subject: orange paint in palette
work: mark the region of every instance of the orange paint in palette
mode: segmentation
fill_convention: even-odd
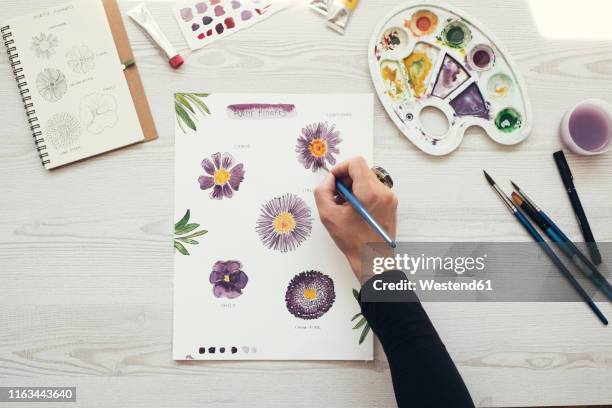
[[[430,4],[418,0],[395,8],[385,17],[375,30],[370,42],[369,68],[378,96],[390,117],[405,136],[424,152],[434,155],[443,155],[454,151],[460,144],[466,129],[472,126],[479,126],[492,139],[501,144],[510,145],[519,143],[527,137],[532,127],[532,116],[530,104],[524,83],[515,64],[495,37],[477,21],[455,8],[438,3]],[[443,135],[430,128],[432,111],[436,115],[433,123],[447,130]]]
[[[174,15],[189,46],[193,50],[200,48],[207,44],[229,35],[234,32],[252,25],[267,18],[276,12],[281,10],[287,6],[287,2],[268,0],[196,0],[192,2],[179,4],[174,6]]]

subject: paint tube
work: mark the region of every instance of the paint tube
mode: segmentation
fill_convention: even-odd
[[[315,11],[325,16],[327,16],[328,12],[328,0],[309,0],[309,7]]]
[[[334,30],[341,34],[343,34],[349,19],[353,11],[356,7],[359,0],[331,0],[329,6],[327,21],[327,25]]]
[[[161,30],[148,9],[146,7],[144,3],[141,3],[127,13],[151,38],[165,53],[169,60],[170,65],[175,69],[181,66],[184,62],[182,57],[178,53]]]

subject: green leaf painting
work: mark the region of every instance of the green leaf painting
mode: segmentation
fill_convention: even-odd
[[[357,330],[361,329],[361,333],[359,339],[359,344],[363,343],[370,331],[370,326],[365,317],[361,313],[357,313],[352,317],[351,322],[352,322],[361,317],[353,327],[353,330]],[[359,293],[357,289],[352,289],[352,293],[357,302],[359,301]]]
[[[197,127],[196,126],[197,118],[199,114],[206,115],[210,115],[210,111],[209,109],[202,99],[207,97],[210,94],[202,93],[175,93],[175,112],[177,121],[183,133],[186,133],[186,128],[196,131]]]
[[[190,255],[185,245],[185,244],[192,245],[196,245],[200,243],[194,239],[207,233],[206,229],[197,231],[201,224],[193,223],[189,223],[190,215],[190,210],[188,209],[183,217],[175,225],[174,230],[174,249],[183,255]]]

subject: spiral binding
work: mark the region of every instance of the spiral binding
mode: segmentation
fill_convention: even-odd
[[[19,92],[22,98],[28,121],[43,167],[50,163],[46,146],[44,142],[38,121],[30,93],[21,64],[19,57],[9,25],[0,28],[0,32],[6,48],[9,62],[13,70]]]

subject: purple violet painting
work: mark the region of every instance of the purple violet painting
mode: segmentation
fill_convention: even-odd
[[[294,276],[288,285],[285,297],[286,305],[289,312],[296,317],[307,320],[316,319],[324,315],[332,306],[335,300],[334,284],[332,279],[328,276],[317,271],[302,272]]]
[[[214,265],[209,278],[210,283],[213,284],[213,295],[218,298],[225,297],[223,298],[233,299],[241,295],[248,282],[248,277],[242,269],[242,263],[236,260],[231,260],[227,261],[217,261]]]
[[[334,125],[330,125],[326,122],[319,122],[308,125],[301,130],[301,134],[297,140],[296,151],[298,155],[298,160],[306,169],[310,169],[314,172],[322,168],[327,168],[327,165],[334,165],[336,161],[335,157],[340,151],[337,146],[341,141],[339,134]]]
[[[311,210],[303,199],[293,194],[287,194],[280,197],[274,198],[263,205],[255,228],[263,244],[270,249],[277,250],[281,252],[293,251],[301,245],[311,233],[312,225]]]
[[[212,160],[206,158],[200,163],[207,174],[199,177],[198,181],[202,190],[212,189],[210,196],[213,199],[231,198],[236,190],[238,191],[241,183],[244,179],[245,171],[242,163],[234,164],[234,159],[232,155],[226,152],[222,154],[218,152],[211,156]]]

